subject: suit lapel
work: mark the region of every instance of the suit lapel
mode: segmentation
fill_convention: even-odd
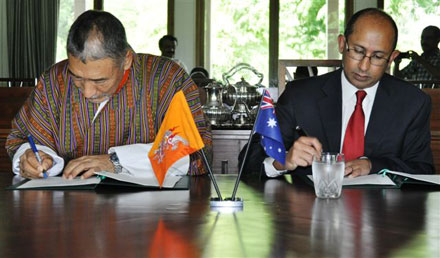
[[[342,112],[342,103],[341,76],[341,69],[339,72],[335,72],[333,76],[329,78],[326,82],[322,87],[323,96],[318,101],[319,110],[322,123],[323,127],[323,134],[325,137],[327,144],[326,146],[323,142],[323,151],[339,151],[340,147],[341,129],[342,120],[341,116]]]
[[[385,131],[383,126],[388,122],[392,120],[396,111],[396,105],[392,96],[391,90],[386,83],[386,77],[380,81],[378,86],[369,121],[366,133],[365,140],[365,154],[367,157],[374,153],[375,149],[379,144],[382,140],[383,135]]]

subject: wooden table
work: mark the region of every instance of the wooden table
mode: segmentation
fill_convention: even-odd
[[[344,189],[340,200],[316,200],[312,187],[288,176],[283,180],[270,180],[263,182],[241,182],[237,196],[244,198],[244,210],[236,213],[220,213],[210,210],[209,197],[215,194],[207,177],[192,177],[191,191],[154,191],[134,192],[105,188],[89,191],[10,191],[2,189],[12,183],[12,176],[8,173],[0,173],[0,257],[369,257],[440,257],[440,192],[416,189],[399,190],[393,189]],[[230,195],[234,185],[235,175],[217,175],[218,182],[224,196]]]

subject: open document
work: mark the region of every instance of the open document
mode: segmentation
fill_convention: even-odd
[[[145,177],[136,177],[125,174],[116,174],[104,171],[102,172],[95,172],[96,176],[85,179],[76,178],[72,179],[65,179],[61,177],[49,177],[46,179],[25,179],[20,182],[9,187],[6,189],[15,190],[37,189],[60,190],[88,190],[96,188],[98,186],[108,186],[129,187],[133,187],[147,189],[170,189],[179,190],[188,189],[189,183],[189,176],[178,176],[167,174],[163,183],[162,188],[160,188],[157,180],[154,175]]]
[[[440,186],[440,175],[413,174],[401,172],[387,170],[383,170],[378,174],[372,174],[364,176],[360,176],[355,178],[343,178],[343,187],[346,188],[368,187],[387,188],[400,188],[406,184],[414,184],[421,185]],[[313,175],[307,175],[308,180],[313,181]]]

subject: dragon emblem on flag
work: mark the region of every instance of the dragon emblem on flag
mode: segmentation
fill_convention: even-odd
[[[175,127],[165,131],[164,136],[161,141],[158,148],[154,152],[154,159],[158,160],[158,163],[162,163],[163,160],[167,152],[176,150],[179,146],[178,144],[179,142],[185,146],[189,146],[188,141],[184,138],[178,135],[180,133],[175,130],[179,127],[177,126]]]

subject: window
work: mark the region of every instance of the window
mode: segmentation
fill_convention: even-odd
[[[440,21],[438,18],[440,11],[440,2],[429,0],[421,0],[417,1],[409,0],[386,0],[384,3],[384,10],[391,15],[396,22],[399,34],[398,36],[397,49],[403,52],[410,50],[417,52],[420,56],[422,52],[420,41],[421,34],[424,28],[430,25],[440,27]],[[404,67],[409,63],[410,59],[403,59],[400,68]],[[411,17],[411,22],[408,22],[408,17]]]
[[[145,0],[120,1],[112,0],[105,0],[104,5],[104,10],[109,12],[116,16],[123,24],[126,30],[127,40],[136,52],[157,54],[160,55],[158,44],[159,39],[167,33],[167,1]],[[57,43],[57,54],[56,58],[57,62],[67,58],[66,49],[66,45],[68,30],[76,18],[83,12],[93,8],[93,0],[61,0],[59,17]]]
[[[337,39],[338,35],[344,31],[344,12],[345,0],[328,1],[324,0],[312,0],[308,1],[294,0],[280,0],[279,43],[279,59],[339,59],[338,44]],[[318,74],[322,74],[332,70],[335,68],[319,67]],[[295,73],[296,67],[287,67],[287,74],[291,75]],[[287,79],[292,80],[293,76],[288,76]]]
[[[337,35],[344,31],[344,0],[331,1],[321,0],[312,0],[308,1],[294,0],[280,0],[279,45],[279,59],[317,59],[338,58],[337,49]]]
[[[123,24],[126,30],[127,40],[134,50],[139,53],[148,53],[160,55],[160,51],[158,46],[158,42],[161,37],[167,34],[167,1],[147,0],[133,0],[129,1],[105,0],[104,5],[104,10],[109,12],[116,16]]]
[[[56,62],[60,61],[67,58],[66,47],[68,32],[72,24],[76,18],[78,16],[86,10],[92,9],[93,5],[93,0],[60,0],[60,8],[58,20],[57,38],[56,57]]]
[[[268,75],[269,51],[268,47],[269,33],[269,1],[242,0],[238,1],[234,0],[211,0],[210,22],[210,36],[210,64],[211,77],[221,81],[222,74],[227,72],[233,67],[239,63],[247,63],[254,67],[256,70],[264,75],[263,85],[268,86]],[[243,75],[244,79],[251,84],[257,83],[258,79],[252,72],[241,70],[239,76]],[[241,79],[234,76],[231,83],[237,82]]]

